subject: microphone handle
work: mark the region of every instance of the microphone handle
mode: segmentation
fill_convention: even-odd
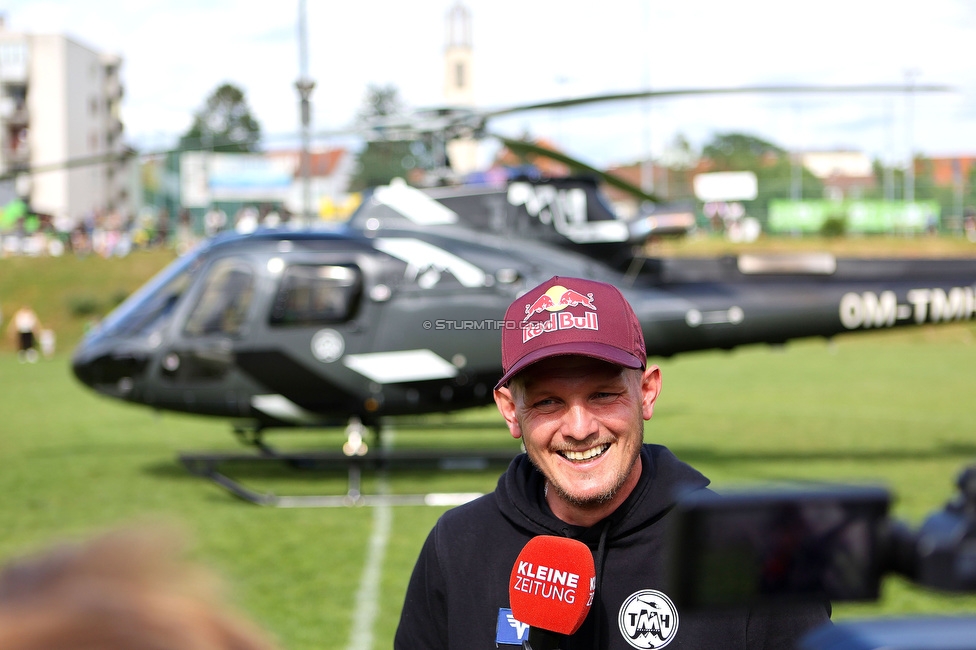
[[[522,644],[523,650],[558,650],[560,642],[565,635],[535,627],[530,627],[528,637]]]

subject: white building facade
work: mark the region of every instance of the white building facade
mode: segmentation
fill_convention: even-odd
[[[122,59],[118,56],[98,52],[64,35],[50,34],[30,34],[8,31],[0,20],[0,178],[6,192],[0,189],[0,203],[12,198],[10,192],[26,200],[33,211],[53,216],[56,222],[75,223],[90,214],[115,215],[124,218],[132,213],[132,164],[125,159],[124,130],[120,112],[123,89],[119,75]]]

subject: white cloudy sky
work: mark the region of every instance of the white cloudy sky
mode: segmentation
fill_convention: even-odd
[[[480,107],[496,107],[579,95],[637,90],[772,84],[903,84],[910,74],[917,83],[952,85],[954,93],[917,95],[911,103],[904,95],[717,97],[663,100],[643,109],[640,103],[530,113],[494,122],[492,128],[513,134],[527,131],[559,141],[569,152],[599,165],[635,160],[649,149],[658,156],[679,132],[699,146],[716,132],[743,131],[764,137],[790,149],[854,148],[888,160],[903,159],[910,147],[929,155],[976,154],[976,3],[971,0],[822,0],[805,3],[759,0],[465,0],[472,13],[476,95]],[[294,134],[300,125],[294,84],[299,72],[297,0],[7,0],[0,5],[10,30],[65,33],[94,48],[123,55],[124,119],[129,139],[144,148],[168,146],[189,124],[209,92],[226,80],[243,87],[265,134]],[[396,84],[409,106],[418,107],[441,104],[446,13],[455,0],[358,0],[354,2],[307,0],[310,76],[318,83],[313,95],[314,129],[334,129],[349,125],[368,84]]]

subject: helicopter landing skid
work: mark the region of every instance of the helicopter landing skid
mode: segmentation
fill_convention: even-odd
[[[362,473],[364,469],[374,469],[380,472],[397,468],[432,468],[452,471],[485,469],[492,465],[508,464],[517,452],[506,450],[465,451],[461,450],[378,450],[355,456],[334,452],[281,453],[263,445],[257,454],[233,453],[181,453],[178,458],[191,474],[209,479],[243,500],[259,505],[283,508],[414,505],[443,506],[459,505],[478,497],[481,493],[377,494],[362,494]],[[283,496],[255,491],[220,471],[221,466],[236,463],[263,463],[272,461],[306,469],[333,469],[345,467],[348,471],[347,493],[343,495],[315,495]]]

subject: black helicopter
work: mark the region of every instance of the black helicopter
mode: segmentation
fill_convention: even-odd
[[[332,425],[355,418],[373,427],[386,415],[447,411],[487,403],[500,367],[498,320],[514,297],[552,275],[598,277],[622,286],[644,320],[650,355],[835,334],[851,329],[971,316],[976,262],[838,261],[828,256],[782,259],[660,260],[635,254],[650,235],[693,227],[694,215],[658,212],[620,219],[601,196],[596,181],[581,177],[563,180],[516,178],[497,186],[456,186],[413,189],[400,182],[374,189],[344,227],[330,230],[281,230],[218,238],[180,259],[122,304],[79,344],[73,360],[75,374],[84,383],[106,395],[159,408],[250,420],[258,437],[265,428],[296,425]],[[622,180],[541,145],[487,132],[490,119],[518,112],[567,108],[586,104],[695,95],[944,92],[948,86],[818,86],[786,85],[731,88],[655,90],[574,98],[489,110],[452,107],[420,111],[410,116],[378,116],[351,129],[369,139],[409,139],[428,143],[437,177],[446,166],[446,143],[458,137],[493,137],[518,155],[547,156],[652,203],[657,198]],[[923,290],[934,291],[931,310],[917,305]]]
[[[493,385],[501,373],[499,345],[505,307],[529,288],[554,275],[591,277],[619,285],[642,320],[649,356],[839,334],[843,332],[971,319],[976,313],[976,260],[838,259],[826,253],[791,256],[738,255],[709,259],[659,259],[633,255],[634,245],[650,226],[642,220],[617,220],[601,202],[594,182],[515,180],[500,188],[440,188],[422,191],[400,183],[374,189],[345,226],[328,230],[260,230],[252,234],[221,236],[180,258],[117,308],[81,342],[73,356],[73,370],[80,380],[102,394],[160,409],[250,420],[257,431],[275,427],[344,424],[352,418],[376,426],[384,416],[448,411],[490,403]]]
[[[346,224],[332,229],[272,230],[217,237],[176,261],[122,304],[80,343],[73,356],[73,371],[82,382],[104,395],[161,409],[229,418],[243,424],[235,430],[269,457],[277,455],[263,443],[264,432],[275,427],[347,427],[346,455],[365,455],[364,426],[379,431],[386,416],[447,412],[491,403],[493,385],[501,374],[500,337],[506,306],[530,288],[554,275],[600,279],[620,286],[642,321],[649,357],[758,343],[780,343],[796,338],[972,318],[976,312],[976,260],[839,260],[828,254],[793,256],[740,255],[709,259],[665,259],[645,257],[642,245],[649,235],[690,226],[679,217],[654,214],[622,220],[605,204],[595,180],[516,178],[497,186],[413,188],[400,181],[372,190]],[[483,136],[485,114],[448,112],[420,131]],[[534,144],[499,137],[512,150],[560,157]],[[594,170],[563,156],[575,169]],[[395,130],[391,122],[379,129],[388,135]],[[199,472],[215,477],[210,464]]]
[[[217,471],[218,465],[241,455],[188,454],[180,458],[193,473],[211,478],[245,499],[268,505],[337,505],[369,502],[358,490],[361,464],[386,461],[382,451],[366,454],[366,426],[379,433],[386,416],[447,412],[491,403],[493,386],[501,374],[500,341],[502,328],[519,326],[502,320],[508,304],[553,275],[599,279],[619,286],[640,317],[650,357],[759,343],[779,344],[795,338],[972,319],[976,313],[976,259],[840,259],[828,254],[781,256],[743,255],[703,259],[643,257],[634,246],[652,225],[646,218],[619,220],[601,203],[594,181],[515,180],[500,188],[412,188],[401,182],[374,189],[345,226],[326,230],[259,230],[249,235],[220,235],[173,263],[108,315],[78,346],[71,361],[77,378],[101,394],[159,409],[223,417],[239,422],[236,431],[269,459],[348,464],[351,485],[346,497],[277,497],[255,493]],[[264,432],[278,427],[331,427],[347,425],[343,454],[285,457],[264,444]],[[547,303],[526,300],[526,310],[558,310],[559,295]],[[508,460],[507,451],[492,460]]]

